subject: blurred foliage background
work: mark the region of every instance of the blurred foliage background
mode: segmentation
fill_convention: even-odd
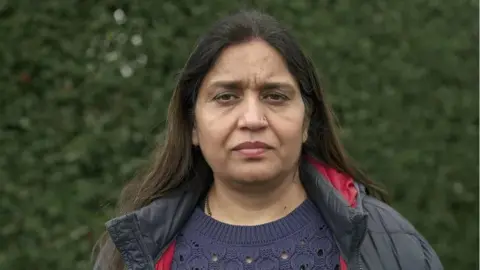
[[[0,8],[0,269],[91,269],[89,258],[92,246],[109,218],[120,189],[133,175],[148,155],[163,124],[168,101],[175,82],[175,75],[182,67],[196,39],[214,20],[244,5],[222,0],[199,1],[73,0],[1,0]],[[387,186],[391,194],[394,206],[413,223],[435,248],[447,269],[478,269],[478,37],[478,2],[471,0],[342,1],[262,0],[254,5],[277,17],[288,25],[317,65],[331,101],[343,128],[342,135],[349,151],[375,180]]]

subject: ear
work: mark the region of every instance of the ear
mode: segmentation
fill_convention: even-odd
[[[302,143],[305,143],[308,139],[308,134],[310,122],[310,119],[308,118],[306,118],[304,122],[302,138]]]
[[[192,143],[194,146],[198,146],[199,145],[198,134],[196,127],[193,127],[192,130]]]
[[[308,127],[306,127],[303,132],[302,141],[304,143],[307,141],[308,137]]]

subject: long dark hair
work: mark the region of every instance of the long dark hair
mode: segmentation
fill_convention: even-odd
[[[123,189],[118,205],[119,215],[141,208],[191,179],[192,171],[200,172],[199,181],[207,181],[209,171],[204,169],[205,163],[200,152],[192,146],[193,111],[200,86],[204,78],[223,50],[228,46],[248,41],[254,38],[264,40],[277,50],[284,58],[291,73],[297,80],[310,122],[308,138],[303,150],[327,165],[353,177],[356,181],[364,185],[368,194],[386,202],[386,192],[372,181],[348,158],[342,145],[339,140],[334,116],[330,107],[327,102],[312,61],[303,53],[300,47],[286,29],[276,20],[270,16],[257,11],[240,11],[217,22],[197,43],[178,79],[177,86],[172,95],[168,109],[167,123],[164,137],[156,149],[150,165],[140,176],[132,181]],[[124,269],[122,260],[106,233],[97,245],[103,250],[101,254],[110,254],[109,269]]]

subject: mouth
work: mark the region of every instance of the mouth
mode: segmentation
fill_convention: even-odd
[[[249,158],[261,157],[267,150],[273,149],[273,147],[263,142],[257,141],[252,141],[254,142],[248,141],[250,142],[244,142],[239,144],[233,148],[233,151],[238,153]]]
[[[263,142],[259,141],[247,141],[237,145],[232,149],[235,151],[252,149],[272,149],[273,147]]]

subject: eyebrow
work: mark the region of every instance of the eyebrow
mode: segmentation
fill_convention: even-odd
[[[245,86],[245,82],[241,80],[216,80],[209,84],[208,87],[210,89],[219,87],[229,89],[237,89],[241,88]],[[265,90],[278,89],[278,88],[286,90],[290,92],[295,91],[295,86],[290,83],[286,82],[274,81],[270,81],[272,82],[267,82],[263,83],[260,85],[262,90]]]
[[[245,84],[240,80],[218,80],[213,82],[208,85],[208,88],[216,88],[218,87],[230,89],[236,89],[240,88]]]
[[[286,91],[293,92],[295,91],[295,87],[291,83],[283,82],[267,82],[262,85],[262,89],[266,90],[277,89],[282,89]]]

